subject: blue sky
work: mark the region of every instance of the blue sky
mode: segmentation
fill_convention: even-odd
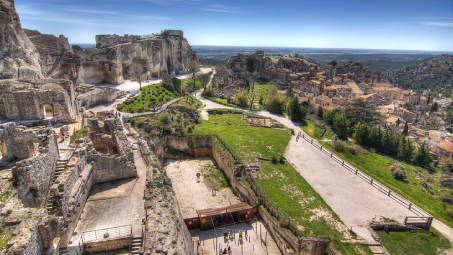
[[[393,49],[453,51],[453,0],[381,0],[377,1],[359,0],[328,1],[324,0],[280,0],[276,1],[262,0],[93,0],[16,0],[15,4],[24,28],[38,30],[42,33],[58,35],[62,34],[69,38],[69,43],[95,43],[95,34],[134,34],[143,35],[159,32],[165,29],[179,29],[184,31],[184,35],[192,45],[259,46],[270,46],[336,48]]]

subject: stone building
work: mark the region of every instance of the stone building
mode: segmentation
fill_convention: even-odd
[[[77,119],[78,109],[75,97],[74,87],[71,81],[65,80],[50,80],[41,80],[40,83],[25,83],[12,80],[6,80],[0,81],[0,118],[4,118],[14,120],[24,120],[51,119],[56,118],[55,121],[66,122],[73,122]]]

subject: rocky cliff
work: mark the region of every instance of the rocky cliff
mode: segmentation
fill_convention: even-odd
[[[183,32],[178,30],[165,30],[162,34],[146,37],[131,35],[120,36],[114,35],[96,35],[97,48],[93,49],[83,49],[74,47],[75,56],[80,61],[84,82],[93,84],[104,83],[121,84],[125,79],[129,79],[133,77],[130,67],[133,62],[139,62],[143,63],[143,78],[148,79],[155,77],[162,76],[162,73],[176,74],[188,72],[188,64],[191,59],[195,58],[195,54],[192,50],[187,40],[183,36]]]
[[[0,0],[0,79],[11,79],[13,78],[25,81],[35,81],[44,77],[40,64],[39,54],[33,44],[26,35],[22,29],[19,17],[15,9],[13,0]]]
[[[72,50],[67,38],[62,35],[58,37],[47,34],[41,34],[40,31],[24,29],[25,33],[36,48],[38,50],[41,62],[42,69],[45,75],[51,78],[58,79],[69,79],[76,83],[78,75],[78,71],[74,57],[74,53]]]

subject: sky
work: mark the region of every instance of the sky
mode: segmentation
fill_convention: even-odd
[[[453,0],[341,0],[225,0],[14,0],[23,28],[37,30],[44,34],[65,35],[71,44],[84,43],[95,44],[95,34],[124,34],[147,35],[167,29],[183,30],[185,36],[191,45],[248,46],[336,48],[383,49],[441,51],[453,51]]]

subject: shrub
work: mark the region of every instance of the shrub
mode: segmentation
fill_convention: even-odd
[[[350,146],[349,145],[346,149],[349,153],[353,155],[357,155],[357,151],[354,147]]]
[[[277,164],[278,162],[278,161],[276,156],[272,156],[272,162],[273,164]]]
[[[390,168],[391,168],[392,175],[395,179],[403,181],[406,177],[406,173],[404,168],[401,164],[397,163],[393,163],[395,164],[392,164]]]
[[[282,164],[286,163],[285,162],[285,161],[284,157],[280,157],[279,159],[279,163]]]
[[[335,150],[336,151],[341,152],[345,150],[345,146],[344,146],[343,142],[337,140],[335,141],[334,142],[333,146]]]

